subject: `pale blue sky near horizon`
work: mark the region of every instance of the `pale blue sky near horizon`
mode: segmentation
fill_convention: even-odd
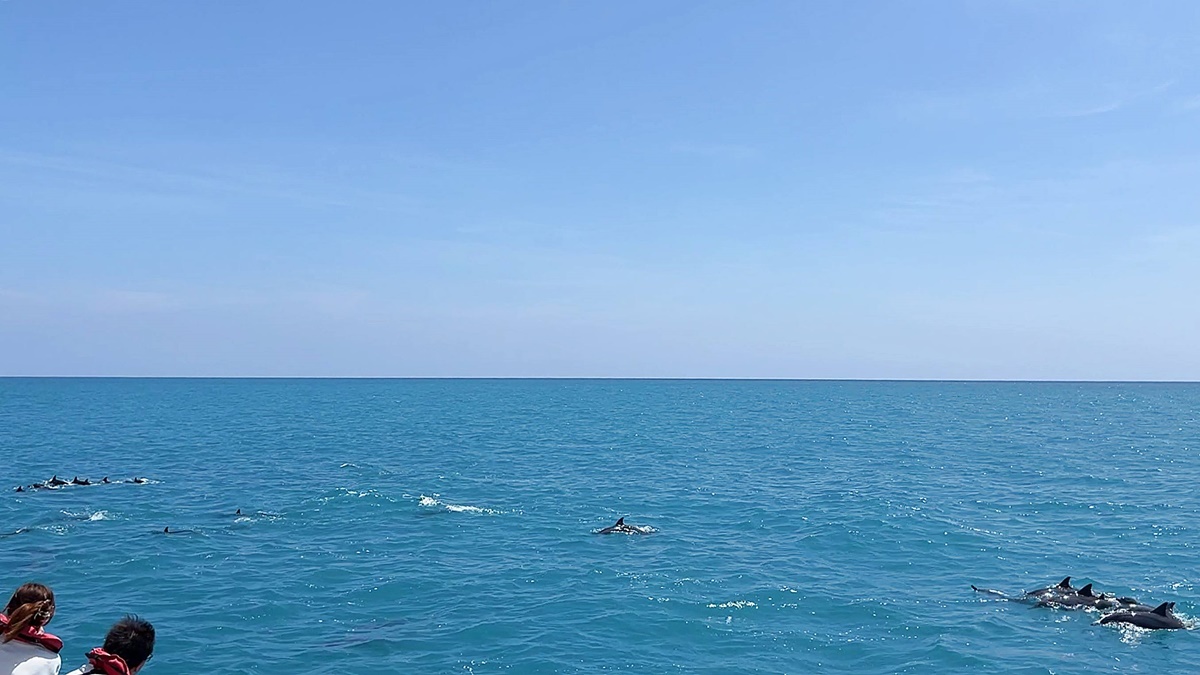
[[[871,2],[196,2],[7,0],[0,13],[0,375],[131,376],[524,376],[1200,380],[1200,2],[1009,1]]]

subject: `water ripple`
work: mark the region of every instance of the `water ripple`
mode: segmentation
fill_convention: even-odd
[[[316,659],[349,671],[494,673],[695,672],[1186,672],[1200,668],[1191,637],[1093,625],[1097,615],[986,601],[969,584],[1016,590],[1046,585],[1068,574],[1115,594],[1178,602],[1181,616],[1196,617],[1200,459],[1196,457],[1200,387],[1191,385],[778,382],[463,381],[0,380],[0,443],[10,459],[1,476],[11,487],[58,474],[154,476],[155,482],[11,494],[0,500],[0,580],[10,587],[33,577],[54,585],[60,603],[54,626],[76,656],[95,644],[110,621],[128,610],[148,616],[160,630],[155,673],[241,672],[249,662],[264,674],[311,670]],[[621,517],[655,529],[649,537],[599,537],[591,533]]]

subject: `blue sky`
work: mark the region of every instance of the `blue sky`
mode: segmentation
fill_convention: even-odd
[[[1200,2],[524,2],[87,2],[7,0],[0,13],[0,375],[592,376],[1043,379],[1200,379]]]

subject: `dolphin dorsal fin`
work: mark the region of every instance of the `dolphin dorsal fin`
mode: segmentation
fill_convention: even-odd
[[[1070,583],[1071,579],[1070,575],[1061,581],[1057,586],[1058,588],[1063,589],[1067,589],[1071,588]]]
[[[1093,585],[1089,583],[1079,590],[1078,594],[1082,596],[1090,597],[1094,596],[1092,589]]]
[[[624,518],[622,517],[618,519],[618,520],[616,523],[617,526],[624,525]]]
[[[1168,611],[1172,603],[1168,602],[1165,602],[1160,605],[1154,609],[1153,609],[1151,613],[1156,614],[1163,616],[1167,616]]]

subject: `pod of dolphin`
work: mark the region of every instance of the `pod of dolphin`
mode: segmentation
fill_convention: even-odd
[[[74,477],[68,481],[55,475],[45,481],[24,486],[17,486],[13,491],[20,492],[47,489],[56,489],[67,486],[85,486],[124,483],[144,484],[149,481],[143,477],[136,477],[126,480],[111,480],[106,476],[96,482],[86,478]]]
[[[1056,585],[1024,592],[1014,596],[1001,591],[971,586],[974,591],[1013,601],[1030,603],[1036,606],[1067,610],[1092,609],[1107,612],[1099,619],[1098,624],[1126,624],[1152,630],[1165,629],[1183,629],[1189,627],[1173,613],[1175,602],[1164,602],[1156,606],[1144,604],[1131,597],[1119,597],[1096,591],[1091,583],[1079,588],[1071,586],[1071,577],[1066,577]],[[46,481],[25,486],[16,486],[15,491],[54,489],[70,485],[83,486],[122,483],[142,484],[148,482],[146,478],[134,477],[125,481],[112,481],[107,477],[95,482],[77,477],[67,482],[56,475]],[[652,527],[627,524],[621,516],[614,525],[595,530],[595,534],[649,534],[655,531]],[[173,531],[168,527],[163,530],[164,535],[186,532],[178,530]],[[239,508],[236,515],[242,515]]]
[[[1095,591],[1090,583],[1076,590],[1071,584],[1071,577],[1066,577],[1056,585],[1022,593],[1014,597],[1001,591],[982,588],[972,585],[972,590],[1009,600],[1032,603],[1036,606],[1068,610],[1083,609],[1093,609],[1108,612],[1099,619],[1098,624],[1127,624],[1147,629],[1183,629],[1188,627],[1180,618],[1173,614],[1175,602],[1164,602],[1156,606],[1144,604],[1131,597],[1118,597]]]

